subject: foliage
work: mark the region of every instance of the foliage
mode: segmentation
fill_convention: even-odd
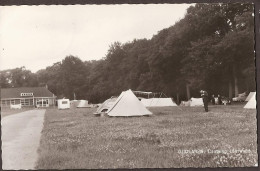
[[[48,85],[49,89],[60,98],[66,97],[73,100],[75,94],[77,99],[87,99],[93,103],[99,103],[112,96],[119,95],[121,91],[128,89],[146,91],[163,92],[174,99],[178,96],[182,100],[186,100],[186,85],[189,85],[192,96],[194,97],[198,95],[198,90],[203,89],[208,90],[209,94],[235,95],[239,92],[251,91],[255,91],[254,37],[254,30],[253,5],[246,3],[215,3],[208,4],[204,3],[189,7],[185,16],[173,25],[160,31],[149,40],[145,39],[134,40],[126,43],[115,42],[111,44],[107,53],[103,59],[96,61],[81,61],[80,58],[73,56],[68,56],[60,62],[39,71],[35,74],[27,70],[23,67],[10,70],[1,71],[0,75],[1,83],[1,87],[42,86]]]
[[[18,68],[12,69],[0,71],[1,85],[1,87],[29,87],[38,86],[37,75],[33,73],[29,70],[28,71],[25,67],[22,67]]]

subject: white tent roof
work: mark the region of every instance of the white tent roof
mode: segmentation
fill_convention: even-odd
[[[203,102],[202,98],[191,98],[190,102],[190,106],[203,106]]]
[[[179,105],[184,106],[190,106],[191,101],[189,100],[187,101],[181,101],[181,104]]]
[[[150,111],[145,108],[145,107],[138,99],[133,93],[131,90],[127,90],[127,91],[121,93],[119,97],[118,97],[116,101],[113,105],[106,113],[110,116],[136,116],[149,115],[153,114]]]
[[[79,105],[78,103],[77,108],[80,108],[89,107],[88,102],[87,100],[79,100]]]
[[[247,103],[244,107],[244,108],[251,109],[256,109],[256,92],[253,92],[253,94],[249,101]]]
[[[80,102],[80,100],[71,100],[70,103],[71,107],[76,108]]]
[[[246,99],[245,100],[245,101],[249,101],[254,94],[256,92],[250,92]]]
[[[108,99],[99,106],[95,114],[100,114],[103,110],[107,110],[106,111],[111,107],[112,107],[115,102],[117,99],[118,98],[111,98],[109,99]]]
[[[139,91],[133,91],[133,93],[142,94],[152,94],[152,92]]]
[[[149,99],[142,99],[141,101],[144,106],[149,107],[156,107],[171,106],[177,106],[176,103],[173,102],[171,98],[151,98]]]

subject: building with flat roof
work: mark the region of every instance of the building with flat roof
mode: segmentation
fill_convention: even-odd
[[[10,107],[11,103],[12,105],[21,104],[22,107],[45,107],[54,106],[56,102],[56,96],[45,87],[22,87],[18,88],[1,88],[1,107]]]

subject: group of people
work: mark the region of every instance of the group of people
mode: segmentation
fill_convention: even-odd
[[[217,103],[215,99],[216,98],[213,93],[211,100],[212,104],[215,105],[216,104],[221,105],[222,104],[222,100],[220,95],[217,96]]]
[[[200,93],[203,100],[204,107],[206,112],[208,112],[208,93],[206,91],[202,90],[201,89]],[[218,102],[217,100],[217,104],[221,105],[222,104],[222,100],[220,95],[218,95],[217,98]],[[214,106],[216,104],[215,97],[216,96],[212,95],[211,101]]]

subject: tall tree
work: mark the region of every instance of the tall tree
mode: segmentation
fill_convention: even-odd
[[[72,56],[68,56],[63,60],[62,61],[60,70],[62,86],[65,97],[72,99],[74,98],[74,93],[76,94],[78,98],[85,98],[86,96],[82,90],[81,89],[83,88],[87,77],[86,68],[85,64],[77,57]]]

